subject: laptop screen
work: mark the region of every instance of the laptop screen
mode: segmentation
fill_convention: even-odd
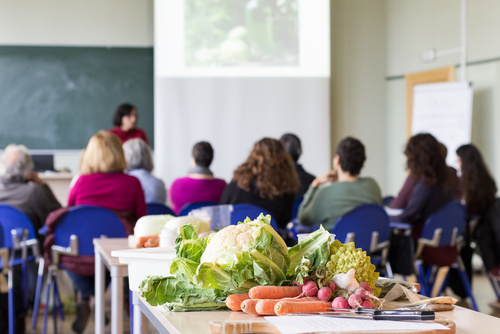
[[[34,164],[34,171],[38,172],[49,171],[53,171],[54,169],[54,156],[51,154],[35,154],[31,156]]]

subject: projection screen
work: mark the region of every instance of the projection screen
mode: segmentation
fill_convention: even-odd
[[[329,84],[330,70],[330,46],[329,1],[323,0],[155,0],[155,174],[163,179],[168,187],[175,178],[186,175],[190,162],[192,146],[199,141],[209,141],[214,148],[215,156],[211,168],[215,175],[230,181],[234,169],[246,159],[254,143],[264,137],[279,138],[283,133],[292,132],[302,139],[303,153],[299,161],[305,169],[317,175],[324,173],[331,167],[330,150]]]

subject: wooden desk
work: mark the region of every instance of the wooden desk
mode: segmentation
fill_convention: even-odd
[[[95,334],[104,333],[104,329],[105,325],[104,320],[105,307],[104,303],[105,289],[105,265],[111,273],[111,329],[113,334],[119,334],[123,333],[123,278],[128,276],[128,265],[120,263],[118,258],[110,256],[113,250],[129,249],[127,238],[104,238],[93,240],[95,251]]]
[[[208,333],[209,329],[208,323],[213,320],[234,320],[239,321],[252,319],[253,320],[258,318],[248,315],[242,312],[221,311],[201,312],[168,312],[152,306],[146,302],[144,298],[140,297],[138,292],[134,292],[133,298],[134,306],[134,333],[146,333],[146,324],[137,323],[135,319],[139,319],[141,312],[155,327],[159,333],[183,334],[190,333],[195,334]],[[498,318],[461,307],[456,307],[454,311],[444,312],[437,312],[436,315],[453,321],[456,325],[456,334],[491,334],[500,332],[500,318]]]

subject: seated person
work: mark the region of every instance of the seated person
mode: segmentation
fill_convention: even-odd
[[[283,143],[278,140],[269,138],[264,138],[255,143],[252,151],[246,160],[234,172],[232,180],[223,193],[219,203],[222,204],[254,204],[268,211],[275,220],[281,233],[285,231],[287,225],[291,220],[294,196],[299,186],[299,180],[293,164],[292,159],[285,149]],[[249,217],[254,220],[257,217]]]
[[[332,230],[338,218],[343,215],[351,211],[360,204],[369,203],[382,204],[381,190],[375,180],[369,177],[360,177],[360,172],[366,158],[364,145],[358,140],[352,137],[347,137],[340,142],[337,148],[336,154],[333,160],[333,170],[314,180],[305,195],[304,199],[299,208],[298,216],[300,224],[311,226],[321,224],[328,230]]]
[[[123,172],[127,167],[121,140],[115,135],[106,131],[101,131],[91,137],[81,160],[81,174],[70,191],[68,202],[68,207],[79,205],[91,205],[100,206],[111,210],[119,217],[123,224],[127,236],[133,234],[133,229],[138,218],[146,215],[146,204],[141,184],[137,178]],[[76,288],[81,294],[82,301],[77,307],[77,316],[72,326],[75,332],[80,333],[84,331],[90,312],[89,300],[94,294],[94,274],[93,263],[84,263],[78,268],[79,272],[67,271]]]
[[[406,207],[411,196],[416,179],[413,175],[409,174],[396,198],[391,201],[390,206],[392,208],[402,209],[402,208]],[[453,186],[453,195],[455,199],[460,200],[462,196],[462,189],[460,180],[458,177],[456,169],[450,166],[447,166]],[[445,160],[447,155],[447,149],[444,144],[439,142],[439,149]]]
[[[296,199],[300,199],[303,198],[305,193],[309,187],[309,186],[315,178],[315,176],[307,172],[298,162],[300,156],[302,152],[301,143],[300,139],[296,135],[289,133],[283,135],[280,139],[283,143],[287,152],[289,153],[293,160],[296,171],[299,177],[300,182],[300,186],[295,196]]]
[[[437,211],[454,199],[453,192],[453,179],[447,166],[438,141],[431,134],[423,133],[412,136],[409,140],[404,152],[412,186],[412,190],[405,206],[400,214],[390,217],[391,221],[409,223],[413,225],[412,232],[412,237],[406,237],[403,233],[391,235],[391,248],[389,252],[389,258],[394,273],[405,275],[412,274],[413,270],[412,262],[413,258],[412,245],[420,236],[424,223],[429,216]],[[424,254],[424,263],[435,263],[440,259],[450,260],[456,258],[456,249],[441,248]]]
[[[115,112],[113,117],[113,121],[114,127],[108,130],[109,132],[113,133],[119,137],[124,144],[128,139],[138,138],[142,139],[149,144],[149,142],[145,131],[136,127],[138,118],[137,115],[137,108],[129,103],[124,103],[119,106]]]
[[[148,144],[144,140],[137,138],[129,140],[123,144],[124,152],[128,167],[128,174],[138,178],[143,188],[146,203],[157,203],[166,204],[166,188],[162,180],[152,175],[151,173],[154,167],[152,152]]]
[[[33,170],[33,163],[26,147],[22,145],[11,144],[6,147],[0,157],[0,202],[13,206],[28,216],[32,223],[36,232],[42,227],[49,213],[62,207],[47,184],[44,183]],[[43,241],[39,235],[39,240],[42,245]]]
[[[406,201],[401,214],[395,216],[391,216],[391,221],[410,223],[414,225],[414,236],[418,238],[423,224],[429,215],[437,211],[450,201],[454,199],[454,180],[447,165],[438,141],[431,134],[418,134],[410,138],[405,148],[406,162],[412,187],[410,195]]]
[[[220,178],[215,178],[212,172],[209,168],[213,160],[214,152],[210,143],[203,141],[195,144],[192,151],[191,167],[188,171],[188,176],[174,180],[168,192],[169,200],[175,213],[178,214],[185,204],[199,202],[218,202],[226,186],[226,182]]]

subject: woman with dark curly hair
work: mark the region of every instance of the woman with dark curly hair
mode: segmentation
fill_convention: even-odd
[[[488,208],[494,203],[497,191],[497,187],[495,182],[483,160],[482,156],[478,149],[473,144],[461,145],[457,150],[458,164],[461,171],[461,177],[463,196],[468,215],[483,215]]]
[[[252,151],[245,162],[240,165],[233,173],[233,179],[225,189],[220,200],[220,204],[238,204],[242,203],[253,204],[267,210],[276,219],[279,229],[285,229],[288,222],[291,220],[294,196],[299,186],[299,179],[294,167],[292,159],[285,149],[283,143],[278,140],[269,138],[264,138],[255,143]]]
[[[401,214],[391,217],[391,221],[404,222],[410,223],[414,225],[414,236],[419,237],[423,224],[428,217],[453,199],[453,180],[446,165],[445,158],[441,152],[439,142],[430,134],[424,133],[415,135],[411,137],[406,146],[404,153],[407,159],[407,166],[413,187],[410,197],[405,205]]]

